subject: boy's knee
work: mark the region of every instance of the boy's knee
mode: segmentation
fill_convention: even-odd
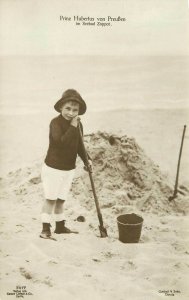
[[[58,198],[56,201],[57,204],[63,204],[65,201],[66,200],[60,199]]]
[[[49,205],[53,206],[54,205],[56,201],[55,200],[47,199],[46,198],[46,203]]]

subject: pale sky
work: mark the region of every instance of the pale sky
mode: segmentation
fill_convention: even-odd
[[[63,0],[0,0],[0,38],[1,42],[0,55],[63,55],[67,54],[76,55],[162,55],[187,55],[189,52],[189,9],[187,0],[114,0],[105,1],[101,0],[69,0],[71,1]],[[120,16],[126,18],[126,22],[114,22],[111,27],[87,26],[76,26],[73,21],[69,22],[64,22],[60,21],[60,15],[73,18],[74,16],[93,17],[105,17],[109,16],[116,17]]]

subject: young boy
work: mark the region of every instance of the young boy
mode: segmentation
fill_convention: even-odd
[[[86,104],[79,93],[73,89],[68,89],[63,94],[60,100],[58,100],[54,106],[55,110],[60,113],[58,116],[53,119],[50,123],[49,142],[49,146],[42,170],[41,177],[43,185],[45,197],[46,198],[41,212],[42,230],[40,237],[47,239],[52,238],[50,227],[52,213],[54,212],[54,215],[56,223],[55,233],[60,234],[73,232],[65,226],[65,222],[63,214],[63,207],[64,203],[67,198],[71,186],[75,171],[75,166],[77,155],[79,155],[86,166],[85,157],[80,138],[78,125],[79,123],[79,119],[78,115],[83,115],[86,111]],[[92,163],[89,157],[89,165],[92,166]],[[83,132],[83,128],[81,122],[80,124]]]

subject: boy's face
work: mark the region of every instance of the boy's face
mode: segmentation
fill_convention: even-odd
[[[69,101],[64,104],[63,105],[61,109],[61,113],[63,117],[67,120],[71,120],[79,114],[79,103],[78,103],[74,101]]]

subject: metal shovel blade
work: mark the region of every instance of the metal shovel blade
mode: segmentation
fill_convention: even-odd
[[[108,236],[106,228],[99,226],[99,227],[101,238],[104,238]]]

